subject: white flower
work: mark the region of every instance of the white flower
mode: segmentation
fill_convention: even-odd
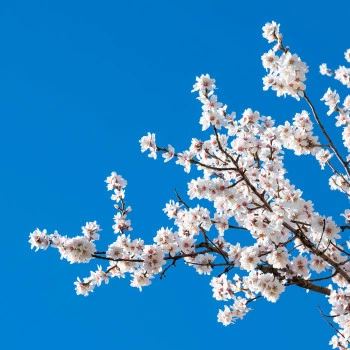
[[[350,48],[346,50],[344,54],[344,56],[346,60],[346,61],[350,63]]]
[[[339,96],[336,91],[337,90],[332,91],[329,87],[327,91],[321,99],[321,101],[325,101],[325,105],[329,106],[329,110],[326,115],[330,115],[335,111],[336,107],[340,100]]]
[[[138,269],[140,270],[136,270],[132,275],[132,279],[133,278],[130,285],[137,288],[141,291],[142,291],[142,287],[148,286],[151,284],[151,280],[153,277],[153,276],[149,274],[148,275],[146,271],[142,270]]]
[[[250,271],[255,269],[257,265],[260,261],[260,259],[258,256],[258,251],[256,247],[245,247],[247,248],[243,248],[241,252],[241,256],[240,260],[241,268],[247,271]]]
[[[335,70],[335,79],[339,80],[341,83],[349,88],[350,88],[350,68],[348,68],[344,66],[339,66],[339,68]]]
[[[232,283],[227,280],[227,274],[223,274],[219,277],[213,277],[209,285],[213,287],[213,297],[217,300],[222,301],[220,300],[226,301],[230,299],[232,299],[233,293],[233,291],[232,291],[234,287]]]
[[[96,221],[92,222],[86,222],[86,226],[82,226],[82,231],[85,237],[89,239],[90,241],[97,240],[98,240],[100,236],[97,232],[101,231],[100,227],[97,223]]]
[[[170,200],[170,202],[166,204],[166,206],[163,210],[163,211],[169,218],[175,218],[179,209],[179,203],[176,203],[172,200]]]
[[[190,171],[191,165],[194,155],[193,153],[189,151],[184,151],[186,152],[180,153],[178,155],[178,159],[176,160],[176,164],[182,165],[184,167],[184,171],[187,173],[191,172]]]
[[[235,263],[235,265],[239,266],[239,262],[241,254],[241,247],[239,243],[235,244],[237,245],[231,245],[229,246],[228,257],[230,261]]]
[[[141,258],[144,260],[142,264],[144,269],[147,273],[152,274],[160,272],[162,268],[162,265],[166,262],[164,259],[164,253],[161,247],[154,244],[152,245],[145,245],[143,249],[143,254],[142,252]]]
[[[118,234],[116,233],[127,231],[131,231],[133,230],[131,226],[131,221],[126,218],[126,214],[123,214],[119,212],[114,216],[114,219],[115,225],[112,226],[113,230],[114,228],[114,233]]]
[[[280,281],[279,281],[273,274],[269,273],[261,276],[259,283],[259,287],[258,288],[260,289],[261,293],[267,300],[271,302],[275,302],[278,300],[279,296],[285,289],[284,285],[282,285]]]
[[[32,250],[35,246],[36,250],[34,251],[38,251],[40,249],[46,250],[48,247],[50,242],[46,230],[41,231],[38,229],[37,228],[34,232],[30,233],[30,238],[29,243],[31,244],[31,248]]]
[[[292,268],[294,273],[300,276],[304,277],[308,277],[309,271],[308,266],[308,262],[306,258],[300,255],[300,256],[295,257],[292,261]]]
[[[207,91],[214,90],[215,88],[215,79],[211,79],[209,75],[210,74],[203,75],[203,73],[200,77],[196,77],[196,81],[197,81],[193,86],[193,90],[190,92],[201,91]]]
[[[227,326],[232,323],[232,318],[233,316],[231,311],[228,306],[225,305],[224,308],[224,310],[219,310],[217,317],[218,321],[218,322],[222,323],[225,326]]]
[[[312,254],[312,257],[310,261],[310,269],[318,273],[323,272],[326,268],[327,267],[325,261],[317,256]]]
[[[320,65],[319,70],[320,68],[320,73],[323,75],[331,76],[332,75],[332,71],[329,69],[328,68],[326,64],[324,63]]]
[[[117,259],[119,259],[123,257],[123,252],[124,250],[122,246],[120,246],[116,241],[108,246],[108,250],[106,252],[106,256],[110,258]]]
[[[344,108],[348,111],[350,111],[350,95],[347,95],[345,99],[344,100],[343,104]]]
[[[290,95],[298,100],[300,99],[300,96],[304,96],[304,91],[307,87],[304,83],[306,79],[306,74],[308,71],[308,66],[301,60],[299,56],[290,52],[283,51],[279,57],[275,52],[279,46],[279,42],[274,50],[264,54],[262,57],[262,62],[264,67],[269,73],[263,78],[264,90],[272,89],[277,92],[277,96],[283,96]],[[270,42],[276,40],[281,40],[281,35],[276,33],[276,26],[269,24],[267,24],[265,35],[264,37],[268,38]]]
[[[288,263],[289,263],[289,255],[287,249],[284,247],[280,247],[278,248],[267,255],[267,260],[273,267],[278,269],[283,268],[285,268]]]
[[[349,222],[350,224],[350,209],[346,209],[343,214],[340,215],[343,216],[348,224]]]
[[[211,265],[213,261],[217,257],[211,254],[200,254],[195,257],[193,261],[193,265],[197,272],[198,273],[201,275],[201,274],[205,274],[209,275],[210,274],[212,270],[212,266]]]
[[[280,25],[273,21],[270,23],[266,23],[263,27],[263,32],[262,36],[266,39],[267,39],[269,43],[270,43],[278,39],[279,33],[279,27]]]
[[[177,244],[174,233],[170,230],[172,229],[164,228],[162,227],[161,229],[157,231],[157,235],[156,236],[153,240],[159,245],[161,246],[164,253],[165,254],[169,254],[173,257],[179,250],[178,244]]]
[[[94,288],[94,284],[90,283],[88,279],[84,278],[84,281],[81,281],[79,277],[77,278],[77,282],[74,282],[76,293],[77,295],[81,295],[88,296],[89,292],[92,292]]]
[[[330,153],[329,150],[320,149],[316,154],[316,158],[319,162],[322,170],[324,169],[325,165],[333,155],[333,154]]]
[[[148,136],[143,136],[140,140],[139,142],[141,147],[141,151],[142,153],[148,150],[150,150],[149,158],[150,157],[156,159],[157,157],[157,153],[156,155],[157,149],[156,142],[154,132],[152,135],[149,131],[147,135]]]
[[[192,237],[188,237],[184,236],[186,237],[178,237],[177,242],[180,249],[183,253],[188,254],[194,252],[194,244],[196,240]]]
[[[167,162],[171,160],[174,156],[175,152],[174,147],[172,147],[169,143],[168,147],[168,151],[164,153],[163,153],[162,157],[164,158],[164,162]]]
[[[95,244],[90,241],[85,237],[78,237],[67,239],[62,248],[61,253],[61,257],[67,259],[71,263],[85,263],[89,262],[92,258],[92,254],[94,254],[96,250],[95,248]]]
[[[127,183],[128,182],[121,177],[123,176],[118,175],[114,172],[110,173],[112,174],[104,181],[107,183],[107,187],[108,191],[115,189],[119,190],[126,187]]]
[[[123,272],[119,266],[119,263],[118,263],[111,261],[110,260],[108,271],[108,276],[112,277],[125,278],[125,275],[124,270]]]
[[[228,216],[221,214],[215,214],[214,219],[216,229],[218,230],[220,235],[223,236],[226,229],[227,230],[229,227],[228,220]]]
[[[261,56],[263,66],[266,70],[271,69],[273,72],[277,67],[278,63],[278,57],[273,50],[270,50],[266,53]]]
[[[91,283],[95,285],[100,286],[102,282],[106,282],[104,283],[107,284],[109,283],[109,280],[107,276],[107,273],[103,271],[101,265],[98,265],[98,270],[94,272],[92,270],[91,272],[90,279]]]

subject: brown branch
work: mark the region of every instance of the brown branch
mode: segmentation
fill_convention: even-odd
[[[319,305],[318,307],[319,311],[326,322],[339,334],[345,339],[344,335],[330,322],[329,321],[322,311]],[[347,342],[349,343],[348,340]]]
[[[307,224],[307,223],[295,220],[291,220],[291,222],[298,224],[304,225],[307,226],[311,226],[311,224]]]
[[[141,259],[137,259],[119,258],[115,259],[113,258],[100,256],[95,254],[92,254],[91,256],[97,259],[112,261],[117,262],[121,261],[122,262],[142,262],[145,260]]]
[[[331,290],[325,287],[318,285],[315,284],[307,280],[305,280],[297,276],[295,276],[286,283],[285,286],[288,286],[293,284],[298,286],[299,287],[329,296],[331,292]]]
[[[208,165],[195,160],[193,158],[188,160],[191,164],[193,164],[207,168],[211,170],[216,170],[221,172],[224,171],[235,171],[238,169],[234,168],[221,168]],[[168,153],[168,150],[165,148],[160,147],[156,146],[157,147],[157,151],[165,152]],[[174,157],[178,158],[182,156],[181,155],[177,153],[174,153]]]
[[[342,225],[344,226],[340,226],[341,231],[343,232],[347,229],[350,229],[350,225]]]
[[[319,241],[316,248],[317,249],[319,248],[319,244],[320,245],[324,235],[326,223],[326,221],[327,220],[323,219],[323,224],[322,233]]]
[[[171,264],[170,264],[164,269],[160,275],[160,279],[163,279],[163,276],[165,279],[166,275],[165,274],[168,269],[172,266],[175,266],[176,268],[176,260],[173,260]]]
[[[323,252],[316,248],[312,242],[298,229],[295,229],[287,223],[283,222],[283,226],[288,229],[296,235],[300,240],[303,244],[303,245],[309,249],[316,255],[320,257],[326,262],[330,265],[334,267],[337,272],[345,278],[348,283],[350,283],[350,278],[348,274],[342,269],[339,266],[339,264],[330,258]]]
[[[326,137],[329,143],[331,148],[336,155],[338,159],[343,166],[346,171],[347,175],[350,176],[350,172],[349,168],[347,164],[344,160],[335,146],[332,140],[325,129],[312,103],[304,91],[304,97],[311,109],[315,119],[325,137]]]
[[[176,187],[174,190],[177,198],[179,202],[180,203],[181,203],[188,209],[190,208],[183,200],[178,193],[176,189]]]
[[[316,278],[316,279],[309,280],[309,282],[315,282],[329,279],[334,277],[334,276],[338,274],[338,273],[336,270],[332,275],[320,278]]]
[[[346,184],[350,187],[350,185],[349,181],[345,178],[343,174],[339,173],[335,168],[330,161],[329,159],[326,163],[327,163],[330,168],[331,168],[334,173],[343,179]],[[340,191],[343,191],[341,187],[342,186],[340,186],[334,181],[332,182],[338,187]]]
[[[248,304],[262,297],[262,295],[259,295],[255,297],[250,299],[245,303]]]
[[[330,241],[330,244],[340,251],[341,252],[348,256],[350,256],[350,254],[344,250],[342,249],[341,248]]]
[[[233,229],[244,230],[248,231],[249,230],[244,227],[236,226],[232,225],[228,225],[229,228]]]
[[[331,291],[331,290],[325,287],[317,285],[313,283],[308,280],[306,280],[299,276],[293,276],[292,278],[286,279],[285,278],[281,273],[281,272],[285,272],[289,271],[290,273],[289,269],[281,269],[281,271],[267,264],[268,265],[259,265],[258,264],[257,269],[265,273],[271,273],[277,278],[280,280],[284,280],[286,281],[285,286],[296,285],[302,288],[326,295],[330,295]]]

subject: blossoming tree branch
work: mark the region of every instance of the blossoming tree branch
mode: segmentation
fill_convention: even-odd
[[[329,108],[328,116],[333,114],[341,131],[343,144],[339,149],[329,135],[313,103],[308,96],[305,83],[308,66],[283,43],[278,24],[271,22],[263,26],[263,37],[275,46],[262,56],[262,63],[268,74],[263,78],[264,90],[274,90],[278,96],[290,96],[301,101],[302,109],[295,114],[293,121],[277,126],[272,118],[263,116],[257,111],[246,109],[241,117],[227,111],[227,106],[220,102],[215,92],[215,81],[207,74],[197,78],[192,91],[197,92],[202,108],[200,122],[203,131],[211,131],[205,140],[192,139],[190,149],[177,153],[173,146],[163,147],[156,144],[155,135],[150,133],[140,140],[142,152],[149,151],[149,157],[156,159],[160,153],[166,162],[173,159],[189,173],[194,166],[202,176],[188,182],[188,200],[178,195],[165,206],[164,211],[173,222],[173,228],[159,228],[152,242],[146,243],[130,234],[132,227],[128,217],[131,210],[125,197],[126,180],[114,172],[105,180],[116,210],[113,229],[117,239],[103,250],[97,249],[95,243],[99,238],[100,227],[96,222],[88,222],[82,229],[82,235],[73,238],[37,229],[30,236],[31,247],[37,249],[57,248],[62,258],[72,263],[88,263],[94,260],[104,261],[105,268],[100,265],[89,276],[75,282],[76,293],[86,296],[103,283],[108,283],[110,278],[130,276],[132,287],[142,288],[148,286],[156,275],[162,277],[180,260],[201,274],[213,275],[210,283],[214,299],[228,303],[218,314],[218,321],[226,326],[245,316],[251,309],[252,302],[262,298],[275,303],[287,287],[293,285],[325,296],[330,304],[328,311],[320,309],[321,315],[333,328],[335,333],[330,342],[333,348],[347,349],[350,339],[350,242],[343,236],[350,227],[350,208],[343,211],[343,222],[336,224],[331,217],[324,216],[314,211],[312,202],[302,197],[302,192],[287,179],[283,161],[284,149],[292,150],[297,155],[310,154],[319,162],[321,169],[328,168],[330,172],[329,185],[332,190],[337,190],[350,198],[350,94],[342,100],[337,92],[329,88],[321,99]],[[350,69],[342,66],[334,71],[323,64],[319,67],[321,74],[333,77],[350,89]],[[232,230],[245,230],[255,240],[251,246],[242,246],[235,235],[226,233]],[[191,208],[190,199],[202,200],[203,204]],[[345,59],[350,63],[350,49],[345,52]],[[210,203],[210,210],[204,206]]]

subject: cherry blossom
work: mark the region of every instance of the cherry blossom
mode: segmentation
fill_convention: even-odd
[[[57,249],[61,257],[72,263],[86,263],[96,259],[101,263],[89,276],[74,282],[76,293],[86,296],[115,277],[129,278],[131,286],[140,289],[149,286],[157,275],[162,278],[180,261],[195,270],[198,275],[209,275],[214,299],[226,304],[218,311],[217,320],[226,326],[244,318],[256,301],[264,299],[274,304],[291,285],[325,295],[329,312],[321,314],[336,332],[329,344],[338,349],[347,349],[350,341],[350,242],[343,233],[350,228],[350,209],[346,209],[335,219],[316,212],[312,201],[304,197],[303,192],[288,179],[284,161],[285,152],[293,151],[296,156],[308,155],[311,161],[318,162],[322,170],[329,173],[329,187],[350,199],[350,95],[343,97],[341,91],[329,88],[320,99],[328,108],[328,116],[335,119],[335,128],[341,128],[341,142],[334,143],[323,123],[324,116],[319,114],[307,93],[306,84],[308,65],[284,44],[279,24],[273,21],[263,26],[263,37],[270,43],[277,42],[260,57],[267,74],[263,79],[263,90],[274,90],[277,96],[292,96],[302,105],[284,123],[279,124],[270,116],[266,116],[248,106],[241,112],[230,111],[215,92],[217,82],[208,74],[197,77],[192,91],[197,93],[201,108],[199,123],[203,133],[202,139],[193,138],[188,149],[177,153],[171,144],[166,148],[156,144],[156,134],[149,132],[140,139],[141,152],[149,151],[148,156],[155,159],[160,152],[165,163],[175,158],[175,164],[183,167],[185,172],[194,174],[188,183],[187,199],[177,192],[164,206],[163,212],[171,224],[162,225],[154,234],[153,242],[146,242],[135,235],[130,221],[131,206],[127,205],[126,194],[127,181],[114,171],[105,181],[115,209],[113,229],[113,241],[104,249],[97,249],[101,229],[96,221],[86,223],[82,228],[82,235],[70,237],[37,229],[30,233],[29,242],[32,248],[45,250],[50,246]],[[342,66],[335,70],[329,69],[324,62],[320,67],[320,74],[338,79],[346,87],[350,87],[350,69]],[[238,231],[247,238],[241,242],[234,231]],[[345,53],[345,60],[350,63],[350,48]]]

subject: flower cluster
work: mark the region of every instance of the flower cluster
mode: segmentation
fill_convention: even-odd
[[[269,43],[274,41],[278,42],[273,49],[262,55],[262,62],[263,66],[269,73],[263,78],[264,90],[268,90],[270,88],[276,92],[278,96],[282,96],[290,95],[298,100],[299,100],[300,96],[304,97],[304,91],[306,87],[304,83],[308,69],[307,65],[303,62],[297,54],[291,54],[289,50],[282,45],[282,36],[279,32],[279,26],[274,22],[268,23],[263,27],[263,36],[267,39]],[[278,50],[282,51],[281,55],[278,55]]]
[[[93,258],[96,248],[92,240],[98,239],[98,235],[95,233],[99,230],[99,226],[94,222],[92,223],[87,223],[85,227],[82,227],[84,236],[78,236],[73,238],[69,238],[66,236],[60,236],[56,230],[53,234],[47,234],[46,230],[41,231],[37,229],[32,233],[30,235],[31,248],[42,249],[47,249],[49,245],[58,249],[61,255],[61,259],[65,259],[71,263],[87,263]],[[90,228],[94,226],[94,230],[87,233],[87,228]]]

